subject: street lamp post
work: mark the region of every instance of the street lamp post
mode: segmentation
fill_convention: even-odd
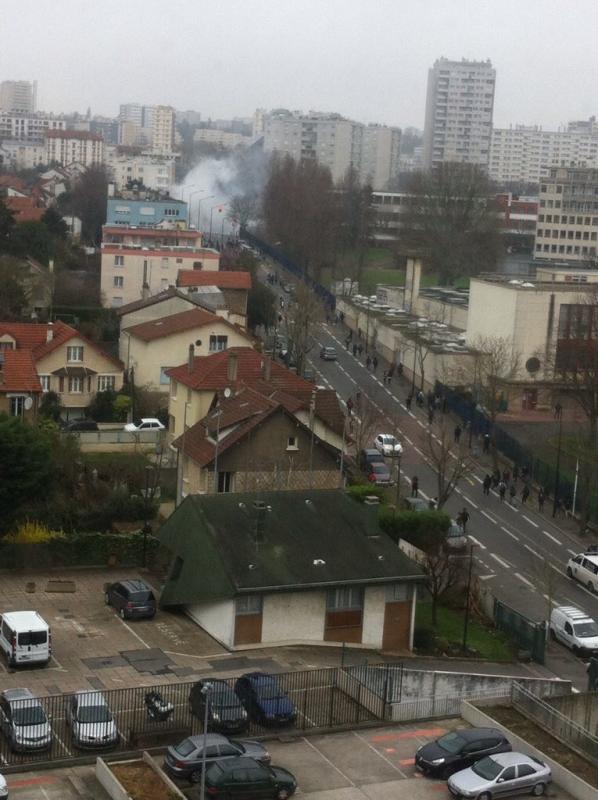
[[[216,204],[210,208],[210,218],[209,237],[211,241],[212,234],[213,212],[214,208],[224,208],[229,204],[223,203],[219,203],[217,204]]]
[[[210,696],[213,686],[211,682],[206,682],[202,687],[201,692],[204,697],[205,705],[203,728],[202,768],[201,773],[200,800],[205,800],[205,784],[207,740],[209,710]]]
[[[463,652],[466,652],[467,648],[468,628],[469,624],[470,608],[471,583],[472,579],[474,544],[470,545],[469,557],[468,576],[466,598],[466,605],[464,618],[463,641]]]
[[[215,449],[214,468],[214,493],[218,493],[218,459],[219,443],[220,423],[220,419],[222,410],[218,408],[217,413],[216,443]]]
[[[206,197],[201,197],[198,201],[197,223],[197,229],[199,232],[200,228],[200,219],[201,203],[203,200],[207,200],[211,199],[216,195],[209,195]]]
[[[144,568],[147,566],[147,536],[153,531],[149,521],[150,489],[150,472],[152,469],[152,465],[146,465],[145,470],[145,491],[144,514],[144,523],[142,531],[143,537],[142,564]],[[151,498],[153,501],[153,492]]]
[[[562,433],[562,407],[559,405],[557,409],[557,414],[559,423],[558,434],[557,455],[555,473],[555,480],[552,515],[553,519],[556,515],[558,500],[560,477],[560,461],[561,455]]]

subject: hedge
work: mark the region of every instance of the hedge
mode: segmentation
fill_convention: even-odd
[[[394,513],[391,509],[384,507],[380,510],[379,519],[380,526],[396,543],[400,538],[405,540],[424,551],[444,541],[452,520],[449,515],[440,511],[402,511]]]

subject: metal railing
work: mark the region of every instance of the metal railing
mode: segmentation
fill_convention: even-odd
[[[510,697],[511,687],[504,687],[482,693],[478,692],[466,692],[456,695],[443,695],[424,697],[411,700],[390,703],[387,716],[388,720],[399,722],[450,717],[459,717],[461,713],[461,705],[464,700],[468,701],[483,700],[489,697],[496,698]]]

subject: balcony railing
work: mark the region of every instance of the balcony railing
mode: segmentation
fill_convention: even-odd
[[[205,252],[206,248],[199,246],[191,246],[185,245],[181,246],[165,245],[158,243],[154,243],[152,247],[144,244],[132,244],[112,242],[102,242],[101,248],[115,248],[121,250],[147,251],[154,250],[167,251],[175,253],[180,253],[185,252],[196,253]]]

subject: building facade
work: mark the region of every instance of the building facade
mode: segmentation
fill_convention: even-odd
[[[440,57],[429,71],[428,78],[423,150],[424,168],[429,169],[442,162],[458,162],[474,164],[487,168],[489,162],[496,74],[490,61],[453,61]]]
[[[174,108],[162,105],[154,107],[151,119],[148,119],[148,126],[152,130],[151,147],[153,153],[164,155],[173,154],[175,147],[175,119],[176,113]]]
[[[8,139],[13,140],[24,140],[40,142],[44,141],[47,131],[66,130],[66,120],[52,115],[15,112],[11,112],[0,110],[0,140]]]
[[[127,199],[119,197],[109,196],[107,202],[106,226],[117,226],[140,228],[153,228],[157,226],[182,227],[186,226],[188,214],[187,203],[170,197],[160,200]],[[197,239],[198,233],[193,232],[193,238]]]
[[[212,144],[227,149],[232,149],[238,147],[247,147],[253,141],[252,137],[245,136],[239,133],[211,128],[203,128],[195,130],[193,138],[195,142],[200,142]]]
[[[30,140],[32,141],[12,140],[3,140],[0,144],[0,158],[2,163],[16,170],[27,169],[31,169],[47,163],[47,151],[46,144],[42,141]]]
[[[56,163],[67,168],[70,164],[78,164],[86,168],[103,163],[103,141],[102,136],[85,131],[61,130],[48,130],[46,136],[46,163]]]
[[[143,184],[146,188],[162,192],[168,192],[175,182],[175,158],[148,154],[134,155],[123,152],[124,148],[104,145],[104,163],[110,171],[111,177],[118,191],[125,190],[132,181]]]
[[[33,113],[36,111],[37,99],[37,81],[32,82],[24,81],[12,81],[8,80],[0,83],[0,109],[7,111],[22,113]]]

